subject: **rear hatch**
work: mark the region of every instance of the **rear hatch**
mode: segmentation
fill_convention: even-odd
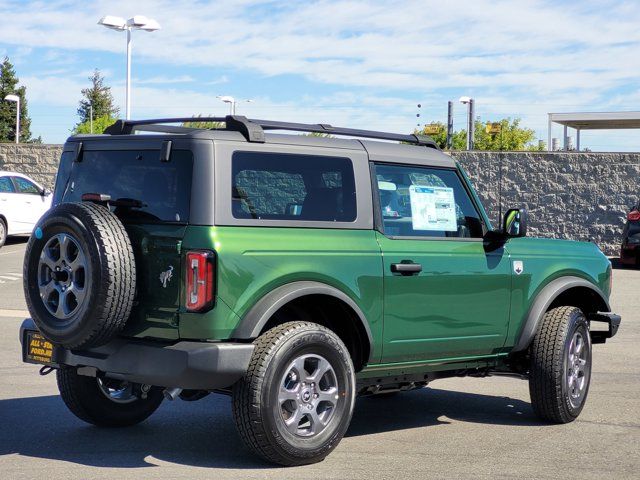
[[[136,261],[136,272],[137,276],[134,309],[125,329],[125,335],[149,338],[178,339],[178,313],[181,302],[181,243],[189,221],[190,197],[194,155],[189,150],[173,150],[168,161],[160,161],[160,141],[157,148],[150,148],[147,142],[142,149],[115,150],[84,148],[78,162],[74,160],[74,154],[70,152],[63,154],[56,183],[54,202],[80,202],[84,193],[108,194],[112,200],[131,199],[136,206],[110,207],[123,223],[130,237]]]

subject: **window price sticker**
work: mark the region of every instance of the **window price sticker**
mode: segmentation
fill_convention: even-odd
[[[411,185],[409,189],[412,214],[412,225],[414,230],[453,231],[457,231],[457,223],[454,192],[452,188],[440,187],[426,187]]]

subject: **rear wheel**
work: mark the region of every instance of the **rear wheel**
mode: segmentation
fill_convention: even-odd
[[[353,365],[346,347],[335,333],[314,323],[292,322],[271,329],[255,341],[256,347],[248,370],[244,378],[234,386],[233,395],[234,418],[241,437],[250,448],[268,461],[287,466],[309,464],[323,460],[337,445],[345,434],[351,419],[355,398],[355,379]]]
[[[65,404],[74,415],[85,422],[99,426],[108,427],[123,427],[137,424],[149,417],[160,405],[163,399],[162,390],[157,387],[145,387],[124,381],[102,378],[89,377],[78,375],[75,368],[63,367],[57,370],[57,381],[60,394]]]
[[[532,406],[537,416],[544,420],[556,423],[567,423],[576,419],[584,407],[589,388],[591,372],[591,342],[588,323],[582,311],[577,307],[564,306],[549,310],[545,315],[532,344],[530,352],[531,359],[529,384]]]

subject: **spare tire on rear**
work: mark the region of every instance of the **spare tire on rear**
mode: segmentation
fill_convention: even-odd
[[[130,240],[120,220],[107,207],[90,203],[62,203],[51,209],[38,223],[27,245],[24,264],[24,289],[28,307],[34,321],[43,335],[55,344],[74,349],[88,348],[105,344],[121,331],[130,315],[134,299],[136,280],[135,260]]]

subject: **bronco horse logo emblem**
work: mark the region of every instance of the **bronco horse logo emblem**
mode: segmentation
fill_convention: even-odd
[[[173,266],[169,266],[168,270],[161,272],[159,276],[160,281],[162,284],[163,288],[167,288],[167,283],[172,279]]]

